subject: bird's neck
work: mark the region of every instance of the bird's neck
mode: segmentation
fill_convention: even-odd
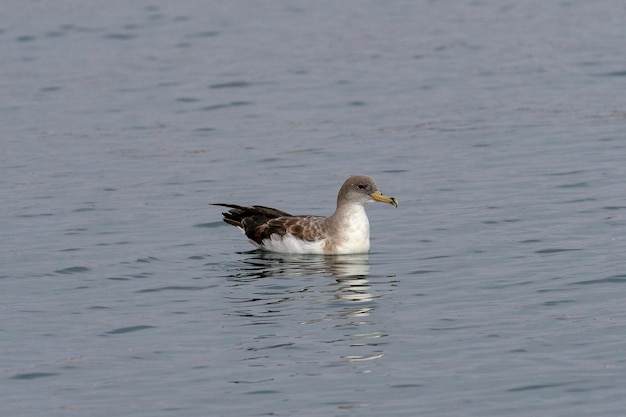
[[[337,253],[364,253],[369,251],[369,222],[363,204],[355,203],[340,204],[334,214],[326,219],[326,229],[329,233],[330,237],[329,241],[336,245],[336,249]]]
[[[344,228],[365,228],[369,229],[369,222],[366,214],[364,205],[359,203],[349,203],[347,204],[338,204],[337,208],[334,214],[327,219],[332,225]]]

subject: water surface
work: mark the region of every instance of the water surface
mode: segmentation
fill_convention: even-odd
[[[624,6],[615,0],[510,3],[409,1],[286,2],[102,2],[68,0],[61,2],[15,2],[4,5],[0,33],[1,207],[0,335],[2,415],[280,416],[545,416],[622,415],[624,408],[625,325],[625,124]],[[268,205],[298,214],[331,214],[339,185],[351,174],[373,175],[383,193],[399,198],[400,206],[370,205],[372,252],[366,255],[335,257],[284,256],[258,253],[237,230],[223,223],[213,202]]]

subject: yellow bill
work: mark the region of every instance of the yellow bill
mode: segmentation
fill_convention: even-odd
[[[377,190],[370,195],[375,201],[381,202],[393,205],[397,208],[398,206],[398,202],[396,198],[383,195],[380,191]]]

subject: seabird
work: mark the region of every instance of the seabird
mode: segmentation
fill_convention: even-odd
[[[365,210],[365,205],[375,201],[387,203],[398,207],[398,202],[396,198],[384,196],[378,189],[374,180],[366,176],[351,176],[344,183],[338,193],[336,211],[330,216],[292,215],[286,212],[272,208],[257,205],[251,206],[217,203],[212,205],[228,207],[229,211],[223,213],[225,223],[238,227],[257,248],[271,252],[307,254],[322,254],[326,255],[364,253],[370,250],[369,231],[369,223]]]

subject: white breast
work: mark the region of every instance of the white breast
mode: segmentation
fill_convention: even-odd
[[[370,245],[370,239],[369,222],[363,205],[357,204],[352,204],[342,215],[341,234],[342,240],[337,246],[336,253],[339,254],[365,253],[369,251]]]

